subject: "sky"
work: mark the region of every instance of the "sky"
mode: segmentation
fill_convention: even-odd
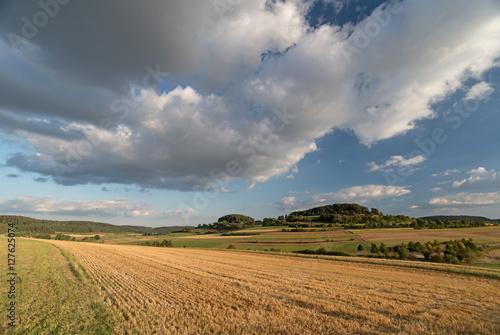
[[[500,86],[500,3],[496,0],[419,0],[387,1],[371,0],[216,0],[150,1],[45,0],[0,2],[0,213],[58,220],[85,220],[144,226],[194,225],[213,222],[225,214],[238,213],[260,219],[331,203],[356,203],[388,213],[416,217],[441,214],[472,215],[500,218]]]

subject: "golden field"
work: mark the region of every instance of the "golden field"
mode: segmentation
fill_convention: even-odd
[[[383,334],[389,333],[404,334],[492,334],[500,332],[500,280],[474,276],[392,266],[346,262],[332,260],[201,249],[179,249],[51,241],[54,245],[72,254],[77,264],[71,266],[84,269],[84,274],[97,289],[112,324],[113,333],[122,334]]]

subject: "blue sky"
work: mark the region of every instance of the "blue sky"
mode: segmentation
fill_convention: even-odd
[[[123,224],[154,226],[208,223],[227,213],[241,213],[260,219],[329,203],[354,202],[386,212],[417,217],[436,214],[466,214],[500,218],[500,164],[498,128],[500,119],[500,5],[497,1],[417,1],[293,0],[283,1],[193,0],[178,2],[93,1],[64,3],[53,0],[43,4],[4,2],[0,7],[0,173],[0,213],[61,220],[89,220]]]

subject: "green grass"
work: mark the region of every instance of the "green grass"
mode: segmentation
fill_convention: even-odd
[[[62,251],[53,245],[45,242],[18,238],[16,248],[17,294],[16,299],[18,327],[7,327],[6,317],[1,317],[0,331],[5,334],[113,334],[113,324],[123,321],[123,317],[103,303],[104,299],[101,292],[92,285],[85,272],[71,254]],[[7,294],[8,288],[6,282],[2,281],[0,288],[0,309],[6,312],[9,302]],[[1,237],[0,242],[2,258],[6,264],[7,243],[5,238]]]
[[[484,263],[473,263],[472,265],[477,267],[481,267],[493,269],[497,269],[500,270],[500,264]]]
[[[238,232],[250,232],[253,230],[277,230],[288,229],[291,227],[287,226],[269,226],[255,225],[254,227],[244,228],[240,230],[235,231]]]

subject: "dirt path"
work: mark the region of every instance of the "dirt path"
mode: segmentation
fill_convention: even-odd
[[[358,235],[348,230],[344,230],[355,238],[366,244],[369,247],[371,247],[371,243],[368,242],[364,239]]]
[[[483,263],[496,264],[500,264],[500,249],[496,249],[498,250],[494,250],[484,255],[477,261]]]

